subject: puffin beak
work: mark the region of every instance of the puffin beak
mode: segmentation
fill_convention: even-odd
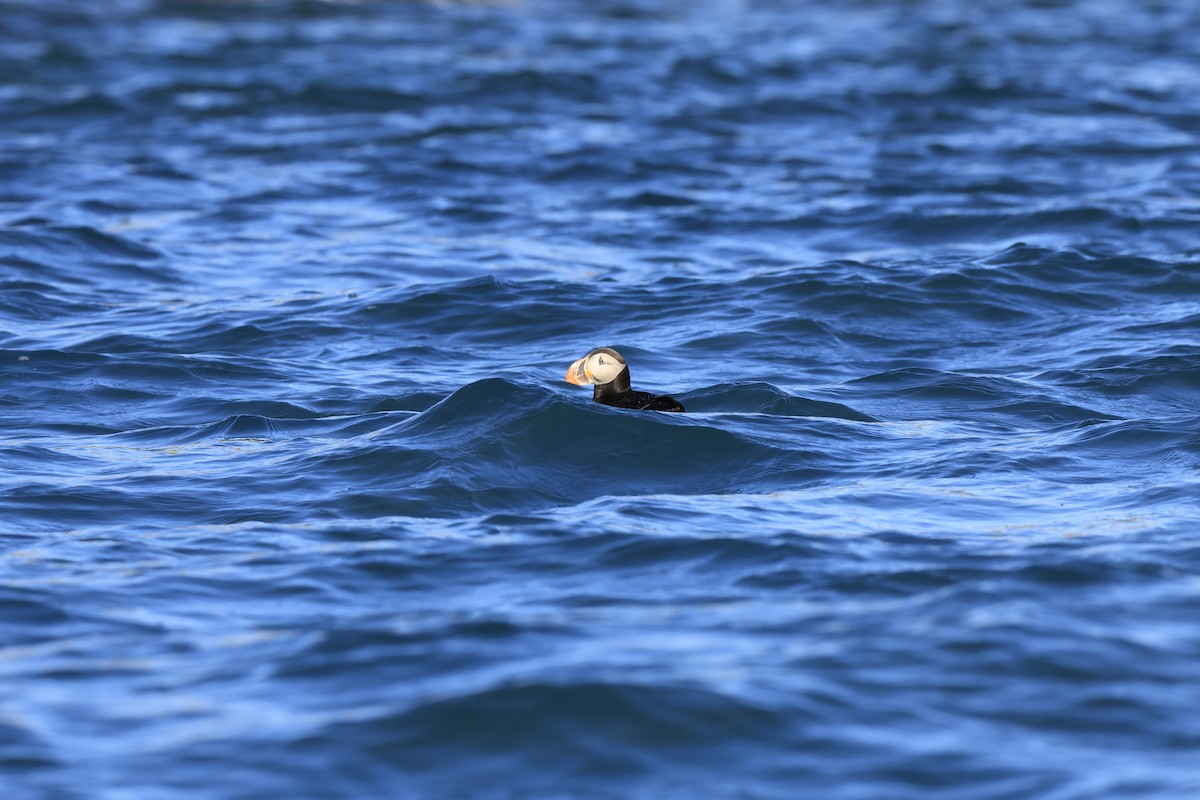
[[[585,364],[586,356],[572,363],[566,373],[565,381],[577,385],[588,385],[592,383],[591,376],[587,374]]]

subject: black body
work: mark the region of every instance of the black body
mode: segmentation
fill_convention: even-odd
[[[632,391],[630,384],[629,371],[627,365],[610,383],[594,385],[593,401],[620,408],[674,412],[685,412],[684,406],[676,400],[667,396],[654,395],[648,392]]]

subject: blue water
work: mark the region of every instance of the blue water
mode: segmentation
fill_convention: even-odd
[[[3,798],[703,798],[1176,800],[1200,795],[1200,7],[1189,0],[910,0],[828,3],[776,0],[520,0],[492,3],[140,0],[0,0],[0,781]],[[680,398],[686,415],[602,407],[562,379],[569,364],[595,346],[616,346],[630,362],[634,387]]]

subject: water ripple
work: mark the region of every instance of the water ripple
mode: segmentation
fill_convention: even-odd
[[[1196,682],[1198,393],[1197,124],[1196,6],[1179,0],[856,4],[536,0],[508,3],[131,0],[102,4],[0,2],[0,677],[0,762],[7,797],[487,797],[1176,798],[1200,794],[1193,756],[1200,737],[1185,703]],[[634,413],[599,405],[561,378],[570,361],[603,344],[627,356],[635,387],[680,397],[688,414]]]

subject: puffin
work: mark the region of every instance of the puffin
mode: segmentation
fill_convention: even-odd
[[[566,382],[578,385],[594,384],[593,401],[614,407],[639,410],[682,412],[686,409],[681,403],[671,397],[631,390],[630,373],[626,360],[615,350],[606,346],[593,350],[585,356],[573,362],[566,372]]]

